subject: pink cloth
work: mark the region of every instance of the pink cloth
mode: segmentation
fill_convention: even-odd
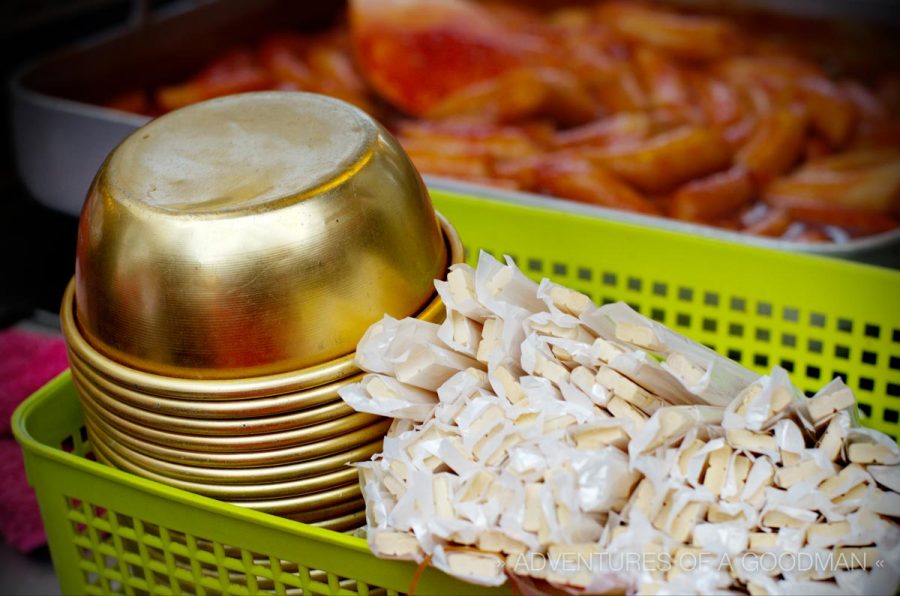
[[[47,543],[36,498],[27,481],[21,449],[13,438],[0,438],[0,476],[3,480],[0,484],[0,532],[8,543],[20,552],[27,553]]]
[[[26,398],[67,367],[66,349],[62,339],[40,334],[14,329],[0,331],[0,436],[10,434],[10,419],[15,408]]]
[[[34,494],[27,481],[20,449],[11,434],[10,419],[15,408],[27,397],[67,367],[65,345],[61,339],[19,330],[12,329],[0,332],[0,532],[13,547],[22,552],[28,552],[46,543],[38,506]]]

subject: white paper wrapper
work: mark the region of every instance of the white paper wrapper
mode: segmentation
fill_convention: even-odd
[[[440,570],[475,584],[487,586],[500,586],[506,581],[505,568],[505,559],[497,554],[487,553],[481,553],[469,550],[453,549],[445,550],[445,546],[437,546],[432,554],[432,564]]]
[[[491,369],[501,365],[512,370],[521,367],[521,345],[525,337],[524,319],[528,317],[528,312],[515,307],[504,308],[505,312],[503,317],[493,316],[486,320],[483,326],[482,336],[476,358]]]
[[[663,366],[682,382],[686,389],[711,405],[726,405],[742,390],[759,376],[740,365],[638,313],[623,303],[619,302],[585,312],[581,317],[585,324],[602,338],[624,340],[616,335],[616,327],[623,324],[652,330],[653,339],[648,350],[666,357],[668,361]],[[703,372],[697,379],[684,375],[684,367],[676,364],[682,360]]]
[[[561,312],[539,312],[530,316],[525,320],[526,332],[554,338],[567,339],[588,345],[594,342],[595,337],[587,329],[578,318]]]
[[[397,418],[407,418],[418,421],[425,420],[431,415],[437,402],[437,397],[434,393],[406,385],[389,376],[381,375],[365,375],[360,383],[348,385],[339,390],[339,396],[356,411]]]
[[[845,448],[846,438],[852,425],[852,418],[850,412],[842,411],[833,416],[828,422],[816,443],[816,447],[822,450],[828,458],[834,461],[845,456]]]
[[[553,313],[561,313],[577,317],[594,305],[587,296],[581,293],[553,282],[545,278],[540,282],[537,292],[537,297],[544,301],[548,310]]]
[[[482,324],[491,312],[478,302],[475,289],[475,271],[467,264],[458,263],[451,266],[447,281],[435,280],[435,287],[447,310],[459,312],[464,316]]]
[[[735,363],[716,354],[703,345],[689,343],[680,347],[679,351],[670,351],[663,366],[682,382],[686,389],[711,405],[726,405],[737,391],[741,390],[756,379],[757,375]],[[702,371],[702,375],[697,378],[692,374],[688,374],[688,370]]]
[[[495,394],[499,397],[505,399],[512,404],[517,404],[525,398],[525,393],[520,382],[520,379],[523,373],[518,366],[511,368],[501,365],[494,365],[488,367],[488,381]]]
[[[580,366],[573,369],[570,374],[570,381],[574,385],[594,403],[599,406],[604,406],[608,403],[611,393],[601,384],[597,382],[595,372],[584,366]]]
[[[693,533],[693,544],[715,553],[726,554],[733,557],[748,549],[749,536],[747,528],[737,523],[721,523],[717,524],[703,523],[696,526]]]
[[[395,417],[379,456],[357,465],[365,498],[369,545],[378,556],[422,561],[429,553],[437,567],[463,579],[488,586],[504,583],[506,570],[544,581],[572,594],[617,588],[659,594],[761,592],[783,594],[823,592],[837,588],[847,593],[894,593],[900,576],[900,503],[896,467],[900,451],[888,437],[856,426],[853,394],[836,380],[808,401],[792,386],[786,372],[776,367],[762,378],[619,304],[596,308],[582,295],[546,281],[538,287],[513,266],[483,255],[478,271],[456,265],[451,281],[437,284],[450,314],[442,327],[386,317],[366,334],[361,361],[372,373],[340,393],[356,409]],[[796,568],[751,569],[751,551],[779,556],[861,553],[888,562],[808,570]],[[679,554],[706,553],[733,565],[661,569],[645,563]],[[568,553],[586,555],[595,565],[515,567],[515,556],[550,558]],[[518,585],[536,593],[547,584],[517,580]]]
[[[896,588],[898,581],[898,575],[891,569],[887,567],[877,567],[868,571],[858,570],[834,573],[840,594],[849,594],[861,596],[874,595],[890,596],[896,593]]]
[[[434,344],[410,344],[410,348],[405,352],[402,360],[396,364],[395,371],[396,379],[405,384],[431,391],[436,391],[441,385],[458,372],[470,368],[482,368],[481,364],[472,358]]]
[[[445,322],[439,326],[438,336],[441,341],[455,351],[472,358],[476,357],[483,330],[481,324],[467,317],[458,311],[448,310]]]
[[[753,431],[760,431],[769,427],[777,420],[789,411],[789,406],[794,403],[801,403],[805,398],[792,384],[785,370],[776,366],[770,375],[762,377],[746,388],[733,400],[728,404],[723,424],[725,428],[743,428]]]
[[[542,479],[547,466],[546,458],[538,446],[534,445],[522,445],[512,448],[509,452],[509,460],[506,470],[526,482],[533,482]]]
[[[783,456],[786,453],[794,455],[799,460],[806,449],[806,441],[801,430],[793,420],[788,419],[784,419],[777,422],[773,429],[773,434],[777,445]]]
[[[524,371],[529,374],[546,378],[558,386],[562,383],[569,381],[569,372],[567,368],[557,362],[548,345],[537,335],[532,333],[527,336],[521,345],[521,364]]]
[[[596,368],[596,360],[594,355],[593,344],[570,339],[548,336],[543,339],[549,347],[554,356],[563,364],[569,368],[573,368],[577,366]]]
[[[356,464],[359,469],[361,485],[366,502],[366,510],[367,524],[369,528],[387,527],[388,517],[395,504],[395,499],[386,489],[381,479],[383,473],[382,462],[364,462]]]
[[[458,438],[458,430],[454,427],[443,425],[434,420],[430,420],[416,428],[399,435],[394,435],[385,439],[385,458],[389,457],[392,464],[404,464],[411,469],[419,469],[430,468],[430,462],[439,459],[439,449],[442,442],[449,438]]]
[[[389,529],[375,529],[369,528],[368,539],[369,546],[373,553],[382,558],[420,561],[424,556],[413,534]]]
[[[866,464],[887,465],[900,465],[900,448],[890,437],[872,429],[864,428],[854,428],[849,431],[847,440],[848,446],[847,450],[850,461]]]
[[[488,376],[484,371],[476,368],[468,368],[457,373],[442,384],[437,390],[437,395],[440,402],[444,404],[454,404],[461,400],[466,400],[480,391],[489,389]]]
[[[900,466],[892,465],[868,465],[867,470],[878,483],[887,489],[896,492],[900,492]]]
[[[413,318],[398,320],[386,315],[381,320],[370,327],[363,336],[358,345],[355,358],[357,365],[365,371],[390,375],[394,375],[396,363],[404,361],[407,357],[406,350],[414,344],[427,345],[437,343],[439,326],[435,324]]]
[[[829,383],[808,400],[804,400],[805,404],[805,418],[815,425],[822,425],[835,413],[841,410],[847,410],[850,414],[855,426],[858,426],[858,420],[853,393],[844,383],[840,377],[836,377]]]
[[[629,452],[632,457],[662,447],[666,447],[683,438],[688,431],[699,426],[716,424],[721,423],[723,412],[722,408],[714,406],[672,406],[659,409],[651,416],[647,422],[634,436],[629,446]]]
[[[660,396],[664,396],[667,402],[677,405],[701,404],[706,402],[691,392],[674,376],[645,351],[628,351],[609,360],[609,367],[621,373],[651,393]]]
[[[628,458],[619,450],[611,447],[594,450],[569,450],[572,468],[577,476],[578,486],[578,503],[582,511],[593,512],[602,512],[622,509],[639,477],[629,466]]]
[[[479,256],[478,265],[475,272],[475,289],[478,300],[484,307],[501,318],[506,318],[511,309],[532,313],[546,310],[546,305],[537,296],[538,285],[522,273],[508,256],[506,265],[502,264],[487,253],[482,251]]]
[[[771,485],[774,479],[775,468],[770,459],[765,457],[755,458],[741,493],[741,500],[756,507],[760,507],[764,501],[766,489]]]
[[[455,420],[462,438],[462,444],[467,450],[472,451],[476,443],[482,439],[496,427],[506,422],[504,403],[493,396],[484,396],[470,400]]]
[[[585,413],[583,417],[587,420],[590,416],[594,411],[594,401],[591,396],[586,393],[573,383],[562,381],[559,386],[562,396],[565,401],[582,409]]]

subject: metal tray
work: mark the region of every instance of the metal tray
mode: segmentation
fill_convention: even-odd
[[[150,118],[109,109],[91,103],[122,89],[151,86],[184,78],[211,59],[220,49],[251,41],[268,31],[287,28],[314,31],[334,22],[344,3],[302,3],[279,0],[248,1],[224,0],[214,2],[179,4],[138,26],[127,26],[42,59],[21,69],[11,80],[13,130],[17,167],[27,188],[38,201],[58,211],[78,215],[89,184],[106,155],[126,136]],[[752,237],[734,232],[652,216],[644,216],[527,193],[506,191],[427,175],[428,184],[436,188],[461,190],[515,203],[540,206],[748,244],[831,256],[900,268],[900,229],[838,245],[794,242]],[[900,11],[891,12],[891,0],[834,0],[776,4],[772,0],[731,0],[728,9],[759,9],[801,16],[895,21]],[[703,0],[675,0],[676,4],[692,7],[710,6],[721,9],[720,3]]]

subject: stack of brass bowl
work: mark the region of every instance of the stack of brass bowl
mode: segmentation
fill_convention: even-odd
[[[441,322],[445,311],[431,283],[463,258],[461,243],[451,225],[435,214],[419,176],[392,137],[361,111],[336,100],[303,93],[252,93],[197,104],[162,117],[135,132],[110,155],[91,186],[80,221],[75,279],[66,291],[60,315],[73,373],[95,454],[104,463],[185,490],[335,530],[349,530],[364,524],[364,506],[356,471],[347,464],[366,460],[379,451],[390,420],[354,411],[338,398],[338,389],[359,379],[352,350],[365,330],[385,314]]]

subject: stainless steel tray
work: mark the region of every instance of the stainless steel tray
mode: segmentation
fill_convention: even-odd
[[[90,103],[132,86],[145,87],[181,79],[207,62],[219,49],[255,39],[267,31],[289,28],[313,31],[333,22],[342,9],[343,2],[310,3],[281,0],[224,0],[178,5],[138,27],[128,26],[65,50],[22,68],[11,81],[11,99],[16,162],[24,183],[37,200],[53,209],[75,215],[79,214],[87,188],[106,155],[128,134],[148,121],[147,117],[112,110]],[[900,229],[838,245],[791,242],[753,237],[729,231],[657,217],[637,215],[533,194],[507,191],[435,177],[426,177],[433,187],[459,189],[494,199],[534,205],[789,251],[797,251],[900,267]],[[770,0],[731,0],[727,9],[761,9],[803,16],[851,17],[865,20],[897,18],[896,3],[890,0],[808,0],[792,4]],[[673,0],[678,5],[721,8],[721,3],[707,0]]]

